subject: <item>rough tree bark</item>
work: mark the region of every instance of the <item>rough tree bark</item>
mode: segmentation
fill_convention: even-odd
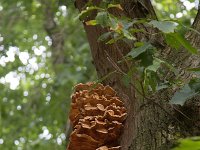
[[[99,78],[103,77],[115,70],[117,70],[117,72],[107,78],[103,82],[104,84],[108,84],[118,91],[118,95],[125,101],[128,111],[128,115],[122,135],[120,140],[120,144],[123,150],[164,150],[169,148],[175,135],[182,134],[179,136],[191,136],[200,134],[200,98],[197,97],[191,100],[187,101],[183,107],[169,104],[169,100],[175,91],[175,90],[166,89],[152,95],[152,99],[146,99],[139,96],[135,90],[134,83],[134,76],[133,79],[133,84],[126,88],[122,82],[122,75],[118,72],[122,71],[126,73],[129,69],[129,62],[120,65],[116,65],[119,60],[130,51],[132,45],[128,45],[120,41],[112,45],[107,45],[102,42],[98,42],[98,37],[109,30],[98,26],[88,26],[83,22],[90,46],[95,67]],[[178,69],[183,79],[187,82],[193,75],[185,71],[181,70],[186,67],[200,67],[200,59],[190,54],[183,48],[177,52],[167,46],[164,41],[162,36],[157,37],[152,35],[140,34],[136,35],[139,41],[142,39],[149,39],[158,49],[162,58],[174,64]],[[130,18],[143,18],[150,17],[155,19],[156,15],[152,6],[150,0],[121,0],[121,5],[124,9],[123,11],[117,10],[113,10],[114,15],[124,15]],[[199,49],[200,47],[200,36],[193,32],[189,32],[185,35],[190,42]],[[200,31],[200,9],[192,26],[198,31]],[[76,7],[80,10],[84,9],[84,6],[87,2],[87,0],[76,0]],[[155,33],[156,30],[140,25],[134,27],[137,28],[142,28],[151,33]],[[172,73],[169,78],[175,78]],[[96,16],[94,15],[90,17]]]

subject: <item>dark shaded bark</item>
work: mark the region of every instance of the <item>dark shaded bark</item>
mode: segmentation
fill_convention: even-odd
[[[135,85],[136,77],[133,77],[133,84],[128,87],[125,87],[122,81],[123,72],[127,72],[130,68],[131,63],[127,62],[119,64],[117,62],[123,59],[123,56],[127,54],[130,50],[132,46],[120,41],[112,45],[107,45],[102,42],[98,42],[98,37],[109,30],[98,26],[86,26],[84,22],[83,22],[91,49],[93,59],[99,78],[101,78],[112,72],[114,72],[103,81],[104,84],[108,84],[118,91],[118,95],[124,100],[128,111],[128,115],[122,135],[120,140],[120,144],[123,150],[131,149],[132,150],[160,150],[169,149],[173,139],[177,138],[175,135],[182,133],[181,136],[195,135],[199,134],[199,122],[198,118],[193,118],[194,114],[199,114],[199,101],[197,97],[196,103],[185,104],[184,107],[169,104],[169,101],[172,95],[175,91],[168,89],[156,93],[149,98],[145,98],[136,91]],[[192,77],[191,73],[183,71],[183,68],[188,67],[194,67],[199,66],[200,61],[197,57],[190,54],[183,48],[179,52],[174,51],[166,45],[164,43],[162,35],[157,36],[142,34],[141,33],[136,35],[138,41],[145,39],[151,41],[151,43],[155,45],[160,52],[162,58],[174,64],[179,70],[181,76],[186,82]],[[150,1],[146,0],[144,1],[140,0],[123,0],[121,3],[125,11],[115,10],[112,12],[116,15],[124,15],[130,18],[147,18],[145,17],[156,19],[155,13]],[[190,31],[186,36],[191,41],[194,46],[199,46],[197,41],[195,40],[197,35]],[[143,29],[151,33],[155,33],[156,30],[143,25],[133,26],[139,29]],[[87,1],[76,0],[76,5],[79,10],[82,10]],[[194,28],[199,28],[199,12],[194,24]],[[187,114],[191,107],[191,105],[196,108],[194,109],[191,114]],[[96,15],[94,14],[88,18],[86,19],[91,19]],[[170,73],[169,78],[176,78]],[[195,129],[192,129],[191,123],[195,125]],[[195,130],[192,133],[190,129]]]

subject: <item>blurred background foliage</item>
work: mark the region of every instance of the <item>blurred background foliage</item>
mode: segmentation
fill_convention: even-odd
[[[58,150],[65,149],[66,145],[65,132],[66,132],[67,116],[69,110],[70,100],[70,95],[75,84],[81,82],[92,81],[97,79],[95,69],[92,64],[92,61],[86,36],[80,20],[76,19],[78,13],[75,8],[72,0],[1,0],[0,3],[0,149],[5,150],[34,150],[32,149],[42,150],[46,149],[53,150]],[[186,0],[168,0],[164,1],[158,0],[154,0],[153,4],[159,19],[177,19],[185,25],[189,26],[194,19],[196,13],[198,1]],[[56,31],[58,30],[60,35],[64,38],[64,42],[61,42],[63,51],[57,55],[64,56],[64,60],[58,63],[53,62],[54,57],[53,53],[57,50],[53,45],[59,44],[52,40],[55,32],[48,32],[45,28],[45,23],[50,23],[44,5],[50,3],[53,5],[52,12],[53,19],[57,26]],[[50,28],[49,30],[55,30]]]

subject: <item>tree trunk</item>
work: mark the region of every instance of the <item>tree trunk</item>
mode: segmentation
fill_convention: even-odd
[[[125,87],[122,81],[123,74],[119,72],[127,72],[130,68],[130,62],[125,62],[120,64],[116,63],[124,58],[122,57],[129,52],[132,46],[120,41],[111,45],[107,45],[103,42],[98,42],[98,37],[109,30],[98,26],[88,26],[83,22],[90,46],[95,67],[99,78],[108,77],[102,82],[111,86],[118,92],[118,94],[124,101],[128,110],[128,115],[120,141],[120,145],[122,146],[122,150],[162,150],[169,149],[172,143],[172,140],[176,138],[179,133],[182,136],[188,136],[199,134],[200,129],[197,123],[200,119],[197,117],[193,119],[192,113],[196,113],[196,116],[200,115],[199,108],[199,101],[197,97],[195,102],[187,103],[182,107],[168,104],[172,95],[175,91],[169,89],[160,91],[152,95],[151,98],[145,98],[139,95],[135,87],[136,76],[132,78],[133,82],[129,87]],[[139,42],[142,39],[151,40],[151,43],[155,45],[160,52],[162,58],[176,65],[179,70],[182,77],[186,80],[190,79],[192,75],[187,72],[183,72],[181,69],[189,66],[194,67],[199,66],[200,61],[196,56],[192,56],[183,49],[177,52],[174,51],[165,44],[162,36],[145,35],[141,33],[136,35]],[[121,6],[123,7],[123,11],[117,10],[112,10],[114,14],[119,16],[123,15],[133,19],[136,18],[143,18],[150,17],[156,20],[156,16],[150,0],[121,0]],[[200,47],[197,38],[197,34],[190,32],[186,36],[194,46]],[[76,7],[80,10],[82,10],[87,1],[76,0]],[[157,32],[155,31],[157,30],[140,25],[134,27],[136,28],[143,29],[151,33]],[[194,28],[199,30],[199,12],[194,23]],[[89,19],[95,18],[95,14],[93,14]],[[191,106],[196,109],[190,110]],[[111,73],[113,75],[106,76]],[[188,111],[192,111],[189,115]],[[173,75],[169,76],[173,78]]]

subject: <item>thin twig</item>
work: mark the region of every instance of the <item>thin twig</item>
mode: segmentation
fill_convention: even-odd
[[[125,75],[127,74],[123,72],[119,67],[120,66],[116,66],[118,65],[113,61],[108,53],[108,52],[105,51],[105,52],[107,56],[108,61],[110,62],[113,67],[114,68],[119,72],[124,75]]]
[[[179,110],[175,107],[174,108],[172,104],[171,107],[182,115],[189,120],[193,120],[190,118],[185,114]]]

